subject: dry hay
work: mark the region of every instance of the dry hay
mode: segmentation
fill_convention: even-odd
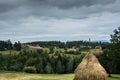
[[[75,75],[74,80],[108,80],[108,77],[106,76],[108,76],[105,70],[100,64],[97,58],[92,54],[87,54],[83,59],[82,61],[78,66],[75,71]]]

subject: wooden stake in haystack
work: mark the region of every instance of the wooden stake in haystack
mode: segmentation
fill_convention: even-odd
[[[74,80],[108,80],[108,77],[106,76],[108,76],[105,70],[100,64],[97,58],[92,54],[87,54],[83,59],[82,61],[78,66],[75,71],[75,75]]]

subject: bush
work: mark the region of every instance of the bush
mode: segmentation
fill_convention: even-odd
[[[33,66],[27,66],[29,67],[24,67],[23,71],[29,73],[36,73],[36,68]]]

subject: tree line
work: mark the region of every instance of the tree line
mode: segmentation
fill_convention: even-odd
[[[1,40],[0,43],[0,51],[11,50],[15,50],[20,51],[22,47],[21,43],[19,42],[21,41],[15,42],[13,45],[12,42],[10,40],[4,41]]]
[[[21,45],[20,41],[16,42],[13,44],[10,40],[4,41],[0,40],[0,51],[11,50],[16,50],[20,51],[22,48],[22,44],[25,45],[30,45],[34,46],[39,45],[41,47],[54,48],[55,47],[60,48],[64,48],[66,50],[68,48],[73,48],[71,47],[80,48],[82,46],[84,46],[84,48],[95,48],[95,46],[102,46],[106,44],[108,44],[108,42],[96,42],[82,41],[84,40],[78,41],[69,41],[65,42],[55,41],[36,41],[36,42],[22,43]]]
[[[39,41],[33,42],[23,43],[25,44],[34,45],[32,46],[38,45],[42,47],[49,47],[54,46],[60,48],[70,48],[74,47],[79,48],[81,46],[87,46],[85,47],[91,46],[91,48],[95,48],[95,46],[102,46],[108,43],[109,42],[102,42],[100,41],[96,42],[92,42],[80,40],[81,41],[69,41],[65,42],[57,41]]]

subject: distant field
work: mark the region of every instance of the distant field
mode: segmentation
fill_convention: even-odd
[[[12,54],[10,53],[15,54],[19,54],[19,51],[13,50],[10,50],[6,51],[0,51],[0,53],[5,54]]]
[[[58,74],[60,75],[54,74],[34,74],[20,73],[8,72],[4,73],[6,72],[2,72],[1,74],[0,72],[0,80],[73,80],[74,76],[74,74]],[[110,77],[109,80],[120,80],[120,74],[113,74],[111,79]]]
[[[94,54],[99,54],[103,52],[101,49],[91,49],[90,52]]]
[[[101,49],[91,49],[88,51],[83,51],[80,53],[86,53],[84,54],[88,53],[99,54],[103,52]]]

